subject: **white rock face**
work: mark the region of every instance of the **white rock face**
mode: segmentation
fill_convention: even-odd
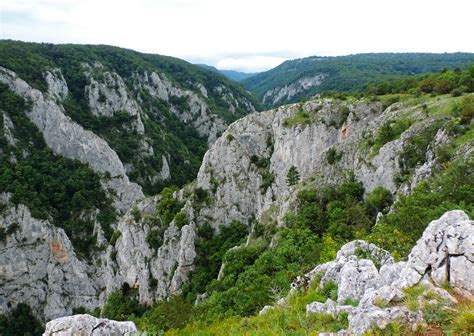
[[[45,333],[44,331],[43,336],[126,336],[136,334],[137,329],[134,323],[130,321],[121,322],[107,319],[101,319],[85,314],[78,315],[68,316],[53,320],[47,323]]]
[[[112,178],[104,183],[116,193],[115,204],[118,210],[124,212],[129,209],[134,202],[143,197],[140,186],[129,181],[123,165],[118,156],[103,139],[88,131],[65,115],[62,106],[58,105],[55,100],[35,89],[21,79],[13,72],[4,68],[0,67],[0,81],[8,85],[11,90],[28,101],[32,103],[32,108],[27,113],[28,118],[36,125],[42,134],[47,145],[56,153],[70,159],[76,159],[89,165],[94,171],[101,173],[109,173]]]
[[[3,134],[5,137],[8,143],[12,145],[15,145],[17,141],[14,137],[12,133],[12,131],[14,128],[13,122],[11,120],[8,116],[7,114],[2,113],[3,123]]]
[[[82,307],[91,310],[103,303],[100,297],[101,288],[105,283],[105,276],[94,267],[78,259],[68,238],[62,229],[56,228],[46,221],[33,218],[26,206],[21,205],[17,207],[9,206],[0,217],[0,227],[12,233],[7,234],[6,240],[0,243],[0,313],[5,313],[9,310],[7,303],[24,302],[31,306],[35,311],[36,315],[46,320],[70,314],[73,308]],[[0,201],[4,204],[8,204],[9,194],[0,194]]]
[[[286,184],[287,173],[291,166],[296,166],[302,181],[314,176],[315,186],[342,181],[346,171],[353,171],[357,179],[362,182],[368,193],[378,186],[382,186],[395,193],[399,189],[393,181],[395,176],[400,170],[398,162],[398,154],[407,138],[419,131],[426,121],[418,123],[404,133],[400,138],[383,146],[378,154],[372,157],[360,145],[369,129],[374,133],[385,121],[395,119],[397,115],[407,111],[388,109],[382,113],[373,113],[380,110],[379,103],[353,103],[346,105],[350,112],[346,120],[340,128],[333,127],[333,121],[340,117],[341,106],[331,100],[324,100],[286,106],[270,111],[249,115],[232,124],[223,135],[205,155],[197,180],[197,187],[213,192],[213,202],[211,206],[203,208],[196,216],[196,223],[201,223],[215,217],[211,224],[217,225],[230,223],[234,219],[245,223],[254,214],[259,221],[264,213],[275,209],[277,222],[290,208],[295,196],[293,189]],[[300,111],[304,111],[313,121],[307,125],[285,126],[285,122]],[[329,165],[326,158],[327,150],[334,148],[342,154],[341,160],[333,165]],[[251,162],[252,157],[262,160],[267,160],[269,166],[262,168]],[[265,190],[263,186],[265,177],[273,176]],[[417,112],[411,111],[416,118]]]
[[[136,130],[138,134],[144,135],[144,126],[141,119],[141,109],[139,105],[134,99],[129,96],[126,86],[122,78],[117,74],[113,72],[105,71],[103,67],[99,62],[93,65],[83,64],[85,70],[85,74],[89,80],[90,84],[86,86],[85,91],[89,99],[89,104],[92,114],[99,116],[111,117],[118,112],[124,112],[135,118],[132,125]]]
[[[67,96],[69,92],[67,84],[64,78],[60,69],[53,69],[53,70],[45,72],[45,79],[47,83],[48,87],[48,94],[52,97],[59,101],[64,100]]]
[[[144,74],[135,74],[134,78],[135,88],[139,90],[143,89],[153,97],[169,102],[172,106],[171,111],[182,121],[193,126],[201,136],[207,137],[209,146],[213,144],[217,138],[228,126],[222,118],[212,114],[213,112],[204,99],[208,97],[208,90],[200,83],[196,83],[196,87],[201,92],[202,96],[191,90],[181,88],[172,82],[163,74],[157,74],[155,71],[150,74],[145,72]],[[245,99],[238,97],[234,97],[228,89],[221,85],[214,89],[228,105],[230,113],[235,113],[237,107],[242,106],[249,112],[256,112],[255,107]],[[173,98],[178,98],[185,102],[185,107],[173,104]]]
[[[411,271],[412,277],[402,278],[394,283],[395,286],[403,287],[412,285],[418,282],[427,270],[431,270],[432,278],[436,284],[441,285],[447,282],[456,287],[472,292],[474,292],[474,283],[473,279],[474,265],[474,224],[463,211],[451,211],[446,213],[438,220],[431,222],[411,252],[408,259],[407,268],[416,271],[417,275]],[[404,270],[405,274],[409,272]]]
[[[143,303],[151,304],[156,300],[162,300],[179,291],[183,282],[188,279],[188,273],[195,269],[193,263],[196,256],[194,244],[195,236],[195,228],[193,224],[186,225],[179,229],[172,223],[164,234],[162,246],[155,251],[146,242],[147,235],[150,234],[150,227],[142,221],[136,223],[131,213],[129,211],[119,222],[118,229],[121,233],[115,245],[117,265],[114,280],[109,283],[108,292],[118,290],[123,283],[127,283],[130,287],[139,289],[139,300]],[[159,198],[148,198],[136,205],[142,214],[149,214],[154,212]],[[150,279],[154,279],[155,283],[152,287]]]
[[[338,303],[342,304],[347,299],[360,299],[367,290],[379,287],[381,282],[380,276],[376,268],[371,260],[361,259],[363,260],[352,260],[346,263],[342,268],[340,272],[340,278],[338,294]]]
[[[326,313],[336,316],[342,311],[349,312],[349,332],[355,335],[362,335],[371,328],[383,328],[395,321],[412,324],[423,324],[421,312],[412,312],[402,305],[404,294],[403,289],[421,283],[448,301],[455,302],[453,297],[443,289],[435,286],[444,284],[447,280],[453,287],[471,294],[474,293],[473,281],[474,263],[472,259],[474,254],[474,221],[470,220],[463,211],[454,210],[445,213],[441,218],[430,223],[411,252],[407,262],[393,263],[387,252],[365,242],[357,241],[346,244],[338,252],[336,260],[319,266],[305,276],[297,278],[292,285],[291,296],[297,288],[308,285],[319,272],[323,274],[320,286],[324,285],[325,281],[334,280],[338,285],[338,298],[337,303],[329,299],[325,303],[315,302],[308,304],[306,309],[307,313]],[[342,305],[348,298],[360,300],[357,307]],[[445,276],[440,283],[439,274],[434,278],[440,269]],[[373,260],[382,265],[379,272],[372,261]],[[383,309],[380,304],[393,306]],[[365,253],[357,253],[358,249],[362,249]],[[360,259],[365,256],[370,256],[370,259]]]
[[[277,87],[266,92],[265,93],[262,100],[265,104],[274,105],[282,101],[284,102],[291,100],[294,96],[311,88],[320,85],[326,76],[327,75],[322,74],[318,74],[310,77],[305,77],[293,82],[289,85],[285,85],[284,87]]]

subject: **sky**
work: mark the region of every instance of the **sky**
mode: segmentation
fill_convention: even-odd
[[[474,28],[473,24],[474,0],[272,0],[153,0],[0,0],[0,38],[37,42],[95,44],[106,44],[132,49],[143,52],[173,56],[195,63],[209,64],[221,69],[229,69],[247,72],[265,71],[276,66],[286,60],[316,55],[331,56],[368,52],[474,52]]]

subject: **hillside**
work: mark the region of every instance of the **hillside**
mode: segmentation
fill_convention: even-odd
[[[155,55],[142,54],[129,50],[106,46],[34,44],[10,41],[0,41],[0,66],[13,72],[33,88],[49,94],[72,120],[85,129],[91,131],[105,141],[118,155],[131,181],[139,184],[147,194],[154,194],[169,184],[182,185],[194,178],[205,151],[231,122],[257,109],[259,105],[238,85],[202,68],[174,58]]]
[[[474,62],[474,54],[463,53],[443,54],[403,53],[381,53],[379,54],[362,54],[334,57],[311,57],[287,61],[275,68],[248,78],[242,81],[243,85],[253,93],[265,106],[270,107],[307,100],[318,94],[330,91],[345,92],[363,91],[369,85],[392,79],[405,75],[415,75],[433,72],[438,72],[445,68],[464,68],[468,62]]]
[[[0,152],[2,167],[0,182],[0,332],[8,336],[28,332],[37,334],[49,320],[46,334],[97,327],[124,328],[160,334],[289,334],[302,335],[319,332],[348,330],[353,334],[389,332],[407,334],[415,327],[425,330],[445,328],[448,333],[466,329],[474,314],[469,298],[473,296],[474,156],[474,74],[472,66],[464,71],[449,71],[427,77],[373,87],[366,95],[319,98],[246,115],[228,125],[225,113],[210,116],[215,96],[223,98],[231,115],[246,114],[237,106],[255,106],[236,84],[213,86],[178,72],[116,72],[104,64],[115,48],[99,46],[108,50],[97,62],[76,65],[82,69],[76,77],[66,75],[68,66],[35,72],[10,59],[10,69],[0,67]],[[146,198],[143,191],[151,180],[135,180],[110,139],[122,139],[130,130],[144,138],[152,138],[147,132],[148,120],[165,113],[160,104],[165,104],[181,124],[194,128],[209,146],[193,181],[181,187],[169,186]],[[94,128],[95,117],[109,117],[124,108],[128,112],[124,132],[113,138],[100,131],[111,119]],[[189,66],[215,84],[228,82],[220,76]],[[169,148],[170,156],[190,139],[180,138]],[[28,56],[37,67],[45,58],[33,50]],[[86,78],[73,97],[71,86],[75,78]],[[218,128],[220,119],[225,128],[216,140],[208,130]],[[121,324],[93,318],[83,313],[134,323]],[[159,124],[160,140],[166,139],[167,123]],[[448,76],[453,94],[443,94]],[[187,97],[188,111],[175,97]],[[169,165],[169,174],[183,167]],[[178,73],[184,84],[170,79]],[[197,120],[204,120],[208,128],[200,128]],[[149,167],[163,172],[163,164]],[[73,46],[73,55],[84,47]],[[437,311],[457,312],[444,316]]]
[[[177,59],[155,55],[148,55],[109,46],[61,45],[0,41],[0,270],[0,313],[8,312],[12,302],[27,303],[41,319],[71,313],[74,307],[96,308],[103,302],[107,286],[121,286],[122,280],[110,268],[115,259],[110,248],[120,232],[116,230],[120,217],[147,195],[153,195],[170,185],[183,186],[195,178],[205,152],[233,121],[258,109],[258,104],[243,88],[219,75]],[[29,286],[37,286],[32,292]]]
[[[229,79],[239,82],[243,81],[243,80],[253,76],[257,74],[258,73],[251,73],[241,72],[233,70],[222,70],[215,68],[215,67],[204,64],[197,64],[200,66],[223,75]]]

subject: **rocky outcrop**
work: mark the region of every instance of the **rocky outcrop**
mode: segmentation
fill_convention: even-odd
[[[51,69],[53,70],[46,71],[44,76],[48,87],[48,94],[52,97],[59,101],[64,100],[67,96],[69,92],[67,84],[64,78],[60,69]]]
[[[88,64],[82,64],[85,70],[85,74],[91,84],[85,87],[85,91],[88,96],[90,109],[93,115],[100,116],[111,117],[117,113],[126,113],[131,116],[134,120],[131,125],[137,132],[138,134],[143,135],[145,131],[144,126],[141,120],[141,116],[142,112],[138,103],[130,97],[123,79],[116,73],[105,70],[102,64],[95,62],[92,66]]]
[[[47,323],[45,333],[44,331],[43,336],[103,336],[107,335],[112,336],[124,336],[136,334],[137,329],[134,323],[129,321],[122,322],[106,319],[101,319],[85,314],[79,314],[81,315],[67,316],[53,320]]]
[[[0,194],[0,203],[7,206],[0,216],[0,228],[4,229],[7,234],[5,240],[0,242],[0,313],[6,313],[9,309],[10,305],[22,302],[36,309],[35,314],[45,320],[71,314],[74,308],[83,307],[91,310],[103,303],[104,295],[100,295],[106,282],[106,269],[107,261],[103,260],[104,268],[100,270],[81,260],[77,257],[69,239],[63,230],[55,227],[45,220],[39,220],[32,217],[30,212],[25,205],[12,206],[8,204],[9,194]]]
[[[211,206],[203,207],[196,215],[196,223],[207,221],[214,225],[227,224],[236,219],[245,223],[253,216],[260,220],[263,214],[270,211],[274,212],[278,222],[290,208],[295,197],[294,188],[287,185],[287,172],[294,165],[299,173],[300,179],[315,187],[342,181],[349,172],[353,172],[356,178],[363,183],[367,193],[380,185],[395,193],[401,190],[408,192],[416,183],[398,186],[393,179],[401,170],[399,163],[399,152],[406,144],[408,139],[430,125],[432,119],[423,117],[422,111],[416,107],[404,108],[400,106],[392,106],[381,112],[381,104],[363,101],[353,102],[342,102],[328,99],[286,106],[270,111],[250,115],[232,124],[224,134],[206,154],[197,177],[197,187],[205,190],[212,194]],[[413,119],[420,118],[398,138],[383,145],[377,153],[372,153],[364,144],[368,138],[375,137],[377,130],[386,122],[402,117],[408,112]],[[328,163],[327,154],[331,149],[340,154],[340,160],[332,164]],[[305,118],[304,122],[291,124],[293,119],[301,115]],[[433,156],[429,167],[436,167],[436,160]],[[425,172],[425,178],[429,172]]]
[[[163,244],[156,250],[147,244],[147,235],[154,234],[145,217],[137,223],[129,211],[121,220],[118,225],[118,229],[121,233],[115,245],[117,265],[116,273],[115,288],[109,288],[110,292],[126,282],[130,287],[139,289],[139,302],[150,304],[157,300],[162,300],[179,291],[182,285],[187,279],[188,275],[194,268],[193,262],[196,255],[194,246],[195,234],[195,227],[193,223],[184,226],[180,229],[172,222],[163,235]],[[144,216],[153,213],[159,199],[151,198],[138,203],[137,207]]]
[[[413,285],[421,280],[423,276],[427,276],[437,285],[442,285],[448,283],[454,287],[460,288],[474,293],[474,222],[470,220],[464,212],[460,211],[450,211],[444,215],[438,220],[431,222],[424,232],[423,235],[411,252],[404,268],[400,273],[399,278],[393,282],[393,285],[403,288]]]
[[[118,210],[125,212],[135,202],[144,196],[138,185],[129,181],[123,165],[118,156],[103,139],[88,131],[65,115],[62,106],[57,104],[53,98],[32,87],[10,70],[0,67],[0,81],[8,85],[12,91],[32,104],[30,109],[27,113],[28,118],[35,124],[42,134],[47,145],[56,153],[70,159],[76,159],[89,165],[96,172],[110,174],[111,178],[102,181],[106,187],[112,189],[115,193],[115,204]],[[55,91],[62,92],[56,87]]]
[[[272,106],[286,102],[291,101],[293,97],[312,88],[320,85],[326,76],[327,75],[322,74],[318,74],[313,76],[308,77],[304,77],[297,80],[288,85],[281,87],[276,87],[272,89],[265,92],[262,99],[263,103]]]
[[[338,302],[328,299],[325,303],[314,302],[307,305],[306,310],[307,314],[318,313],[326,313],[336,316],[342,312],[348,313],[349,333],[360,336],[371,328],[383,328],[395,321],[412,325],[424,323],[422,314],[418,310],[412,311],[402,303],[406,295],[404,289],[420,284],[424,285],[426,291],[430,291],[447,301],[456,301],[450,294],[438,286],[446,284],[472,294],[474,290],[472,283],[474,264],[472,257],[474,253],[474,222],[462,211],[453,210],[445,213],[441,218],[430,223],[408,257],[408,261],[395,263],[387,252],[363,241],[356,241],[344,245],[338,253],[335,260],[319,266],[304,276],[297,278],[292,285],[291,296],[299,288],[307,285],[317,278],[321,278],[320,287],[332,279],[338,286]],[[359,302],[355,307],[344,304],[349,299]],[[374,264],[380,265],[379,271]]]
[[[205,98],[208,98],[207,91],[203,85],[198,82],[197,86],[202,96],[188,89],[183,89],[171,82],[164,74],[150,73],[145,72],[144,74],[134,74],[134,85],[136,90],[144,90],[152,97],[169,102],[172,106],[171,111],[182,121],[187,124],[191,124],[200,134],[208,139],[208,144],[212,145],[220,134],[228,127],[227,123],[221,118],[213,114]],[[256,112],[255,108],[251,103],[244,99],[237,99],[223,86],[219,86],[217,92],[228,105],[231,113],[235,113],[236,109],[235,104],[239,104],[239,101],[243,102],[244,108],[251,112]],[[178,100],[181,104],[177,104]]]

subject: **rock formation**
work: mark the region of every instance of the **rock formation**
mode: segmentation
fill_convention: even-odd
[[[413,325],[424,323],[422,313],[417,310],[411,311],[404,303],[405,294],[404,290],[419,284],[424,287],[424,292],[430,291],[449,301],[457,300],[440,286],[446,284],[472,294],[474,290],[472,281],[474,266],[474,223],[463,211],[453,210],[446,213],[437,220],[431,222],[411,252],[406,262],[395,262],[388,252],[364,241],[353,241],[343,246],[339,251],[335,260],[318,266],[304,276],[297,278],[293,284],[289,295],[293,295],[297,290],[320,278],[320,287],[329,281],[334,281],[338,286],[338,296],[337,303],[330,299],[325,302],[314,302],[307,305],[306,310],[307,314],[318,313],[325,313],[336,316],[342,312],[348,313],[349,334],[360,335],[373,328],[383,328],[390,323],[396,321]],[[348,299],[359,303],[355,306],[347,305]]]
[[[118,336],[130,336],[136,333],[137,329],[134,323],[129,321],[121,322],[105,319],[101,319],[85,314],[68,316],[53,320],[47,323],[45,333],[44,331],[43,336]]]

